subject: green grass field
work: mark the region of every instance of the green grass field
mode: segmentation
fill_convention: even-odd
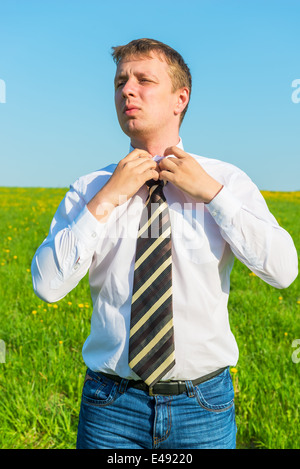
[[[66,190],[62,189],[50,189],[0,188],[0,229],[1,247],[0,270],[0,339],[7,349],[0,362],[0,448],[37,448],[70,449],[75,447],[81,392],[85,371],[80,349],[89,332],[92,309],[87,276],[83,279],[77,288],[57,304],[45,304],[33,294],[30,269],[32,258],[37,248],[45,238],[54,213]],[[244,266],[236,260],[232,275],[231,294],[229,306],[231,327],[237,339],[240,351],[239,363],[232,373],[236,395],[236,415],[238,430],[238,448],[299,449],[300,361],[294,359],[300,356],[292,345],[294,340],[300,339],[300,292],[298,279],[286,290],[276,290],[256,277]],[[289,230],[300,253],[300,193],[270,193],[264,193],[270,209],[282,226]]]

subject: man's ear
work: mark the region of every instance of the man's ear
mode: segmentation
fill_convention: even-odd
[[[177,96],[177,100],[176,105],[174,110],[174,114],[176,115],[181,114],[187,105],[189,101],[189,94],[190,96],[189,89],[186,87],[182,87],[175,92]]]

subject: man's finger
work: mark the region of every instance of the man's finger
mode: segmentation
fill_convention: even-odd
[[[125,163],[126,163],[133,160],[144,157],[145,158],[152,158],[152,154],[151,156],[147,151],[139,149],[134,149],[133,151],[129,153],[126,157],[124,157],[122,161]]]
[[[152,179],[156,181],[159,180],[159,173],[154,169],[150,169],[144,172],[145,179],[145,182]]]
[[[160,170],[165,170],[174,171],[177,167],[179,163],[177,162],[176,158],[164,158],[160,161],[159,166]]]
[[[150,158],[149,158],[146,156],[140,156],[133,159],[122,160],[122,168],[124,168],[128,166],[131,168],[134,168],[141,165],[141,164],[146,163],[151,166],[154,167],[156,167],[156,163]]]
[[[166,170],[161,170],[159,174],[159,178],[160,180],[164,180],[175,183],[174,182],[175,176],[173,172]]]
[[[173,147],[168,147],[165,151],[164,156],[174,155],[175,156],[178,158],[185,158],[189,156],[185,151],[180,148],[179,148],[176,146],[171,146]]]
[[[137,168],[139,173],[143,172],[144,168],[157,169],[157,163],[151,159],[149,159],[146,157],[141,157],[125,162],[124,161],[123,169],[126,165],[129,169]]]
[[[155,161],[146,159],[147,160],[140,158],[142,159],[132,161],[127,164],[129,164],[131,168],[136,168],[137,173],[141,174],[145,171],[149,169],[152,170],[156,170],[157,172],[157,164]]]

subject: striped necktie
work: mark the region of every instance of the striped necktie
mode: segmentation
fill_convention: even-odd
[[[175,364],[173,321],[172,304],[172,269],[171,246],[171,229],[168,206],[163,191],[163,181],[151,181],[146,182],[149,188],[149,194],[142,215],[137,240],[131,315],[129,350],[129,365],[140,378],[150,387],[162,378]]]

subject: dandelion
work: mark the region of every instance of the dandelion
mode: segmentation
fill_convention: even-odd
[[[289,334],[286,332],[284,332],[284,336],[287,336]]]
[[[278,297],[279,301],[282,301],[284,299],[282,298],[284,297],[280,296]]]
[[[59,343],[61,346],[63,343],[63,341],[60,340]]]
[[[237,372],[238,372],[237,368],[233,367],[232,367],[230,371],[231,371],[233,375],[232,377],[232,381],[234,390],[234,394],[237,395],[239,392],[239,386]]]
[[[58,305],[56,304],[51,305],[53,306],[53,308],[57,309],[58,307]]]
[[[72,305],[72,302],[70,301],[68,301],[68,305]]]
[[[82,304],[83,303],[79,304],[78,305],[79,308],[83,308],[85,306]]]
[[[255,277],[256,277],[256,274],[253,272],[252,272],[248,274],[250,275],[248,276]]]
[[[7,238],[10,242],[12,239],[9,235]]]
[[[36,315],[34,314],[37,314],[37,312],[38,311],[34,310],[33,309],[32,314]]]
[[[17,255],[14,255],[13,258],[16,259],[17,259]]]

